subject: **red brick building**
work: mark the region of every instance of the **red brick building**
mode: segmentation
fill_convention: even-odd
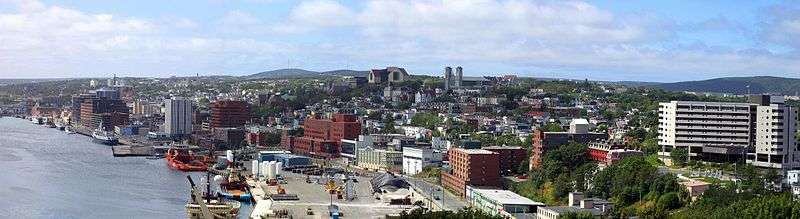
[[[588,147],[589,159],[593,160],[606,165],[610,165],[624,158],[634,156],[644,156],[644,153],[642,151],[625,149],[625,145],[621,142],[611,141],[598,141],[590,143]]]
[[[119,99],[113,99],[93,97],[84,99],[80,106],[80,123],[87,128],[96,128],[102,124],[103,125],[103,129],[109,131],[114,129],[114,126],[120,126],[128,124],[129,120],[129,110],[125,102]]]
[[[225,100],[221,100],[211,104],[211,115],[210,128],[234,128],[244,126],[251,116],[250,113],[251,113],[249,104],[245,101]]]
[[[482,148],[499,154],[500,170],[502,175],[509,175],[517,172],[522,162],[526,159],[528,159],[528,155],[526,149],[518,146],[514,147],[510,146],[492,146]]]
[[[333,158],[338,157],[341,150],[340,139],[356,139],[361,133],[361,125],[357,120],[355,115],[347,114],[335,114],[332,119],[321,119],[318,117],[307,119],[304,123],[304,136],[295,138],[291,140],[291,150],[295,153],[307,155],[312,157],[325,158]]]
[[[500,154],[488,150],[478,149],[471,149],[453,148],[448,151],[448,155],[450,164],[450,170],[442,172],[441,177],[442,185],[447,188],[453,191],[458,195],[463,197],[466,192],[466,186],[501,187],[500,172]]]
[[[544,132],[538,129],[534,131],[532,139],[533,143],[530,161],[530,169],[535,169],[540,167],[542,160],[546,151],[551,150],[556,148],[573,142],[583,144],[588,144],[589,142],[608,139],[608,135],[604,133],[595,133],[587,132],[583,133],[567,132]]]

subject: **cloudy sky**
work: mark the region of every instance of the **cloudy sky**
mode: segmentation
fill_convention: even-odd
[[[466,76],[499,75],[512,73],[525,76],[607,80],[680,81],[729,76],[763,75],[800,77],[800,3],[793,1],[601,1],[449,0],[435,1],[227,0],[152,0],[124,1],[106,0],[66,1],[0,0],[0,78],[105,77],[115,73],[121,76],[167,76],[223,74],[242,75],[288,67],[315,70],[355,69],[360,70],[390,66],[404,66],[413,74],[441,74],[444,65],[463,66]]]

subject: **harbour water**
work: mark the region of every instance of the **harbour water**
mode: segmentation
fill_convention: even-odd
[[[112,157],[112,152],[109,146],[93,143],[89,137],[77,134],[69,135],[62,131],[33,124],[25,120],[13,118],[0,118],[0,218],[186,218],[184,206],[189,198],[189,187],[186,178],[187,173],[168,169],[163,159],[151,160],[140,157]],[[190,173],[197,182],[203,173]]]

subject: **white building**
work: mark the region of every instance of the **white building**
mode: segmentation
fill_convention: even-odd
[[[755,131],[755,151],[748,153],[748,162],[756,166],[761,167],[784,169],[790,169],[800,167],[800,151],[798,151],[797,142],[795,137],[797,118],[797,109],[785,105],[784,100],[782,96],[773,96],[767,100],[764,100],[757,108]]]
[[[661,157],[668,157],[671,150],[675,148],[683,148],[688,150],[691,159],[715,162],[734,162],[739,161],[746,157],[747,162],[760,167],[787,169],[800,167],[800,155],[794,135],[796,131],[797,109],[785,105],[782,97],[758,95],[750,97],[750,103],[697,102],[691,101],[674,101],[659,104],[659,144],[662,148]]]
[[[557,206],[541,207],[537,208],[537,218],[542,219],[558,219],[563,214],[571,212],[579,213],[582,212],[587,212],[591,214],[596,218],[600,218],[608,213],[613,207],[612,203],[602,199],[594,198],[584,198],[584,193],[574,192],[569,194],[569,201],[568,206]]]
[[[173,136],[177,136],[190,135],[192,132],[192,117],[193,109],[191,101],[183,98],[174,98],[170,99],[165,99],[165,120],[164,129],[166,134]]]
[[[442,162],[442,154],[430,148],[404,147],[403,150],[403,173],[407,175],[413,175],[421,172],[424,167],[432,166],[436,166]]]
[[[373,147],[373,136],[367,135],[359,135],[356,140],[341,139],[341,150],[340,155],[344,158],[350,163],[354,165],[357,160],[358,150],[359,149],[370,147]]]
[[[403,165],[403,154],[401,151],[397,151],[384,149],[374,149],[369,147],[367,148],[359,148],[357,151],[357,166],[369,170],[373,170],[377,171],[379,170],[390,171],[400,171]]]
[[[539,207],[544,207],[545,203],[536,202],[508,190],[484,189],[480,189],[467,186],[466,189],[466,198],[470,206],[491,215],[498,215],[507,218],[514,218],[514,214],[532,214],[536,213]]]

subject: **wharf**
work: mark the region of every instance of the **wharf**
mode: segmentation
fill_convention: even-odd
[[[139,156],[152,156],[156,153],[154,153],[154,148],[151,146],[136,146],[123,145],[119,146],[112,146],[112,152],[114,157],[118,157]]]

